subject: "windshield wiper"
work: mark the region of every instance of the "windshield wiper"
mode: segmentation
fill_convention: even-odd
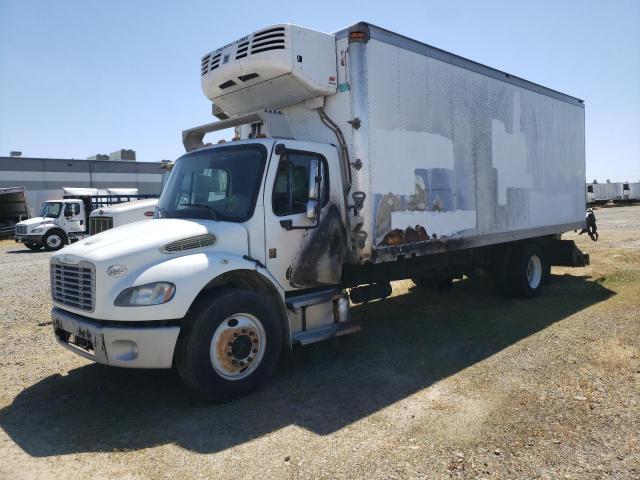
[[[182,203],[178,206],[183,206],[199,208],[208,210],[213,220],[218,221],[219,219],[219,213],[209,205],[196,203]]]

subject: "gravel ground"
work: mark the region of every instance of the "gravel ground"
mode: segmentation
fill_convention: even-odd
[[[353,309],[364,326],[362,333],[300,349],[283,358],[272,383],[261,392],[228,404],[217,405],[200,402],[184,389],[173,371],[137,371],[112,369],[93,364],[55,345],[49,321],[48,253],[28,251],[7,240],[0,245],[0,478],[13,478],[452,478],[640,478],[640,206],[598,210],[600,242],[569,233],[592,258],[592,266],[580,269],[554,268],[552,282],[539,298],[525,301],[495,297],[488,286],[456,281],[453,290],[442,294],[412,288],[411,282],[396,282],[393,298]]]

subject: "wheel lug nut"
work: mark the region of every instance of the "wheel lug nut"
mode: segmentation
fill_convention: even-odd
[[[240,335],[238,333],[234,333],[233,335],[234,337],[238,337]]]
[[[241,333],[246,334],[247,332],[247,330],[246,329],[242,329],[241,332]]]
[[[240,366],[244,366],[245,365],[243,361],[241,361],[237,364]]]
[[[248,363],[251,363],[253,359],[252,357],[248,357],[247,360]]]
[[[254,352],[254,354],[258,352],[258,350],[257,349],[253,349],[252,352],[253,354]]]
[[[228,342],[227,346],[228,345],[230,348],[232,346],[232,342]]]
[[[232,359],[232,364],[236,365],[238,363],[236,359]]]
[[[232,352],[229,351],[225,354],[230,357],[231,355],[232,357]]]

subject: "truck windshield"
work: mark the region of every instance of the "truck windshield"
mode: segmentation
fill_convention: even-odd
[[[45,202],[42,206],[39,216],[41,217],[58,218],[60,214],[62,206],[61,202]]]
[[[159,200],[156,215],[161,218],[189,218],[223,220],[241,222],[248,220],[253,213],[267,154],[266,148],[258,143],[220,147],[192,152],[177,160]]]

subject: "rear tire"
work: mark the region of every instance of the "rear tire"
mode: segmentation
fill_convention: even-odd
[[[523,298],[532,298],[536,296],[540,293],[544,280],[547,268],[543,251],[539,246],[534,243],[526,243],[513,252],[510,273],[510,279],[516,293]]]
[[[37,244],[25,243],[24,245],[29,249],[33,251],[37,251],[41,249],[42,247],[42,245]]]
[[[181,333],[176,346],[175,362],[179,375],[188,387],[207,399],[222,402],[247,394],[263,386],[269,379],[278,361],[282,343],[282,333],[279,321],[265,297],[257,293],[241,290],[227,289],[213,292],[211,296],[200,301],[188,315],[186,324]]]

